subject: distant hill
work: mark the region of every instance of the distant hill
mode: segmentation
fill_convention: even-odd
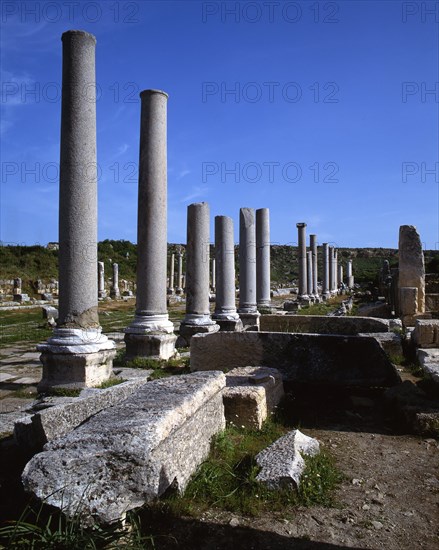
[[[0,246],[0,279],[11,279],[15,277],[22,277],[24,291],[31,291],[35,280],[40,279],[44,282],[57,278],[58,260],[58,251],[40,246]],[[397,249],[373,248],[340,248],[338,252],[338,258],[345,267],[347,259],[353,259],[353,271],[356,281],[360,283],[371,282],[377,282],[378,273],[384,259],[388,259],[392,267],[398,265]],[[106,240],[98,243],[98,260],[103,261],[105,266],[106,279],[111,277],[111,261],[119,264],[119,279],[136,280],[137,245],[125,240]],[[298,275],[297,247],[282,245],[271,245],[271,270],[272,282],[276,284],[290,284]],[[425,251],[426,271],[430,273],[439,273],[439,251]],[[176,253],[180,249],[185,250],[184,244],[168,244],[168,254]],[[237,273],[239,272],[239,251],[236,245],[235,250]],[[322,258],[321,249],[319,246],[319,272],[321,272]],[[211,246],[211,257],[214,257],[214,247]]]

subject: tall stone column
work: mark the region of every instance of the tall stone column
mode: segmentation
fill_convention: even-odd
[[[183,255],[181,251],[180,250],[177,254],[178,261],[177,268],[177,281],[176,294],[183,294],[183,284],[182,280],[183,276]]]
[[[210,221],[209,205],[205,202],[188,205],[187,224],[186,272],[186,314],[180,326],[180,336],[178,346],[185,346],[190,344],[190,340],[193,335],[198,333],[217,332],[220,327],[211,319],[209,305],[210,245],[210,233],[209,229]]]
[[[239,277],[239,306],[238,311],[245,330],[258,330],[260,314],[257,309],[256,284],[256,237],[255,210],[251,208],[240,208],[240,231],[239,254],[239,264],[240,268]]]
[[[330,295],[330,252],[328,243],[322,243],[323,253],[323,266],[322,289],[322,294],[324,299],[327,299]]]
[[[220,327],[221,331],[241,331],[243,326],[236,308],[235,277],[234,233],[233,226],[233,221],[230,217],[224,216],[215,216],[215,250],[217,262],[216,279],[216,294],[215,311],[212,317]]]
[[[119,282],[119,267],[118,263],[113,263],[112,266],[113,273],[112,282],[112,286],[110,292],[110,297],[114,299],[119,299],[120,297]]]
[[[145,90],[140,93],[141,103],[140,150],[139,161],[138,212],[138,227],[137,238],[138,248],[136,310],[134,321],[125,331],[125,337],[127,358],[155,356],[166,360],[174,354],[176,337],[173,333],[173,324],[169,319],[167,308],[167,107],[168,94],[159,90]]]
[[[334,255],[333,262],[334,260],[333,266],[334,274],[333,278],[334,284],[334,292],[337,293],[339,285],[338,274],[338,252],[336,248],[334,248]]]
[[[329,247],[329,291],[331,295],[333,294],[334,290],[335,283],[334,264],[334,247],[330,246]]]
[[[307,278],[307,261],[306,238],[306,223],[297,223],[296,226],[298,229],[298,254],[299,270],[298,299],[308,299]]]
[[[348,260],[346,264],[347,278],[347,284],[348,288],[352,289],[354,286],[354,281],[352,264],[352,260]]]
[[[313,273],[312,282],[312,288],[311,292],[314,296],[314,297],[318,298],[318,273],[317,240],[317,236],[314,234],[310,234],[310,247],[312,254],[312,275]]]
[[[314,298],[313,293],[312,295],[313,277],[313,268],[312,255],[312,251],[307,251],[306,255],[307,261],[307,281],[308,295],[311,300]]]
[[[112,361],[115,354],[115,343],[102,334],[98,316],[98,283],[96,271],[97,253],[97,196],[95,47],[96,41],[95,36],[83,31],[68,31],[62,34],[63,51],[60,164],[59,223],[59,317],[52,337],[36,348],[42,352],[43,374],[39,387],[40,392],[55,387],[81,388],[99,384],[108,379],[112,372]]]
[[[103,299],[107,297],[107,294],[105,290],[105,271],[104,262],[98,262],[98,297],[99,299]]]
[[[215,293],[216,287],[216,260],[214,257],[211,261],[211,288]]]
[[[170,262],[170,273],[169,278],[168,293],[173,295],[174,291],[174,282],[175,274],[174,276],[175,262],[175,255],[171,253]]]
[[[270,290],[271,279],[270,278],[270,231],[269,208],[256,209],[256,262],[257,290],[256,294],[257,298],[257,304],[258,308],[262,308],[270,306],[271,299]]]

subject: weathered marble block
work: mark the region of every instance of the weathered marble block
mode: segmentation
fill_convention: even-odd
[[[120,404],[100,412],[69,434],[46,444],[43,452],[34,456],[25,468],[22,477],[24,488],[39,499],[62,510],[69,517],[80,514],[80,520],[85,525],[95,523],[107,524],[118,520],[128,511],[153,500],[162,494],[172,485],[182,491],[197,468],[208,455],[212,436],[223,429],[225,425],[222,391],[225,386],[225,375],[220,372],[204,372],[153,381],[145,385]]]
[[[37,412],[33,415],[24,417],[16,422],[14,428],[14,438],[22,449],[26,452],[31,453],[40,451],[47,442],[69,433],[93,415],[108,407],[113,406],[124,400],[141,386],[147,383],[147,378],[140,378],[136,380],[131,380],[104,390],[88,389],[83,391],[80,396],[70,403],[57,405]]]
[[[233,369],[226,374],[226,387],[223,392],[223,397],[226,421],[242,427],[253,429],[261,429],[263,423],[278,404],[284,395],[283,384],[281,373],[277,369],[266,367],[244,367]]]
[[[415,328],[412,335],[413,340],[416,346],[420,348],[434,348],[439,347],[439,319],[421,320],[417,319],[415,323]]]
[[[317,440],[306,435],[296,429],[290,432],[259,453],[256,457],[256,462],[261,468],[261,472],[257,475],[256,480],[264,484],[270,489],[279,489],[287,486],[296,487],[299,485],[301,476],[305,467],[305,462],[301,454],[313,456],[319,453],[319,444]]]

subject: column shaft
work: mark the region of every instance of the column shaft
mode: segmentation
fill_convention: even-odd
[[[214,320],[225,319],[238,319],[235,297],[235,269],[233,221],[230,217],[224,216],[215,216],[215,250],[217,263],[216,268],[216,297],[215,312],[213,316]]]
[[[312,271],[313,275],[312,280],[312,294],[317,297],[318,295],[318,269],[317,246],[317,236],[314,234],[310,234],[310,247],[312,254]]]
[[[240,295],[239,302],[239,313],[257,313],[256,296],[256,238],[255,211],[251,208],[240,208],[240,224],[239,263],[240,267],[239,280]]]
[[[298,229],[298,252],[299,272],[298,297],[306,297],[308,292],[307,285],[307,262],[306,239],[306,223],[297,223],[296,225]]]
[[[268,306],[271,300],[270,291],[270,233],[269,208],[256,209],[256,265],[257,287],[257,306]]]

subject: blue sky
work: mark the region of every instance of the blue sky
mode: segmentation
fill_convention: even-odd
[[[211,238],[215,214],[233,217],[237,241],[239,207],[270,207],[272,243],[287,244],[297,241],[296,222],[305,221],[320,241],[348,247],[397,247],[399,224],[416,224],[425,248],[439,248],[439,81],[438,66],[439,2],[361,1],[311,2],[182,2],[165,1],[101,2],[24,2],[3,0],[1,7],[1,240],[5,243],[43,244],[58,240],[58,177],[62,63],[61,33],[69,29],[83,29],[97,36],[97,133],[99,176],[99,238],[136,240],[137,180],[140,114],[139,91],[152,87],[168,92],[168,242],[186,242],[186,206],[192,202],[208,201],[212,213]]]

